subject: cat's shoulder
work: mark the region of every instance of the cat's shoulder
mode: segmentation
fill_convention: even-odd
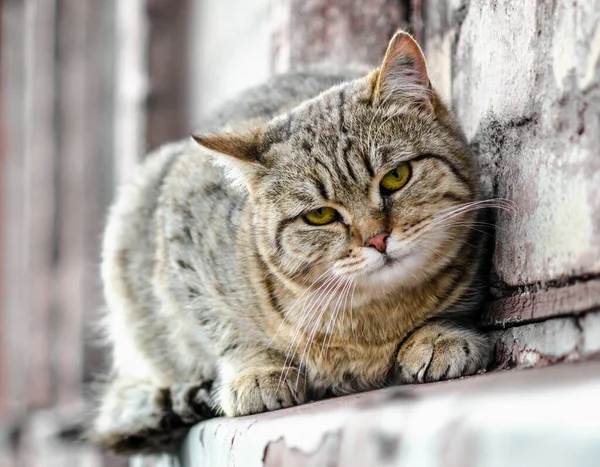
[[[227,190],[227,183],[224,179],[222,170],[211,162],[211,154],[205,149],[197,145],[191,138],[186,140],[167,144],[160,149],[157,154],[151,154],[149,157],[158,159],[171,156],[171,165],[165,175],[162,188],[163,199],[169,199],[181,202],[190,201],[200,194],[218,185]]]

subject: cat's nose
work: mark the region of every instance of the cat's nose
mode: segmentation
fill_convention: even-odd
[[[387,246],[387,239],[389,236],[389,232],[382,232],[368,239],[365,243],[365,247],[372,247],[381,253],[385,253]]]

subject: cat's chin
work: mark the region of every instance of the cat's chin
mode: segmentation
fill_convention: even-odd
[[[409,253],[398,257],[382,256],[378,263],[370,268],[368,272],[364,273],[361,278],[363,285],[377,290],[386,289],[403,286],[412,286],[420,284],[427,279],[426,269],[426,259],[415,253]]]

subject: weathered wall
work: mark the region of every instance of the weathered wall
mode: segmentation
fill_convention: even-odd
[[[505,0],[487,1],[426,0],[425,5],[425,51],[429,59],[433,81],[448,98],[474,148],[479,154],[487,193],[515,201],[516,213],[499,213],[495,266],[501,280],[512,286],[554,281],[600,273],[600,121],[597,114],[600,104],[600,10],[595,0],[542,2]]]
[[[484,324],[490,328],[511,328],[492,332],[498,341],[497,358],[502,367],[541,365],[566,360],[575,360],[598,353],[597,316],[585,314],[600,307],[600,79],[600,10],[595,0],[542,2],[505,0],[425,0],[424,5],[424,44],[433,83],[450,102],[480,162],[484,195],[509,199],[513,208],[498,212],[494,264],[498,279],[492,291],[497,298],[484,313]]]

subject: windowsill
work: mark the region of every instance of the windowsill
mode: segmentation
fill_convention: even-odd
[[[182,464],[187,467],[236,466],[294,467],[305,466],[378,466],[395,465],[421,467],[435,466],[480,467],[528,465],[583,467],[596,466],[600,455],[600,361],[590,361],[525,371],[499,372],[443,383],[396,387],[314,403],[279,411],[234,419],[222,418],[210,420],[197,425],[190,431],[182,450]]]

